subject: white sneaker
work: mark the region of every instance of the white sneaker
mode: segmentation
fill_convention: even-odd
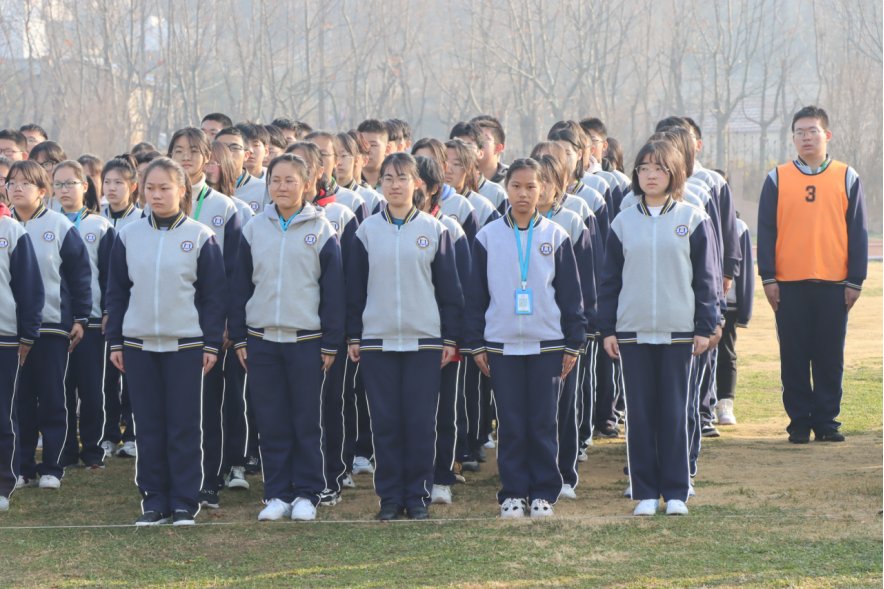
[[[484,444],[484,448],[488,449],[492,449],[496,448],[496,443],[491,434],[489,434],[488,437],[488,441]]]
[[[450,486],[444,485],[433,485],[431,493],[431,500],[432,504],[452,504],[452,495]]]
[[[275,498],[268,501],[265,506],[258,515],[258,521],[276,521],[286,517],[290,517],[292,508],[291,504]]]
[[[500,518],[524,518],[527,505],[525,499],[514,498],[507,498],[500,506]]]
[[[578,462],[586,462],[588,459],[587,448],[581,447],[579,449],[577,458]]]
[[[550,517],[554,515],[553,508],[551,504],[547,500],[539,499],[534,499],[531,504],[531,518],[542,517]]]
[[[370,474],[374,473],[374,467],[368,458],[360,456],[355,456],[353,464],[352,474]]]
[[[341,481],[341,486],[345,488],[356,488],[355,482],[350,474],[346,474]]]
[[[623,493],[623,496],[627,498],[632,498],[632,489],[631,484],[627,486]]]
[[[689,484],[688,497],[694,497],[696,496],[696,492],[692,480]]]
[[[232,489],[242,489],[247,490],[251,487],[245,476],[245,470],[243,466],[232,466],[226,483],[226,487]]]
[[[659,501],[656,499],[647,499],[638,502],[638,503],[634,510],[633,515],[638,516],[652,516],[656,514],[659,506]]]
[[[736,425],[737,423],[733,410],[733,399],[723,399],[718,402],[715,409],[718,419],[719,425]]]
[[[104,440],[100,445],[105,454],[105,458],[113,456],[116,446],[114,443],[108,440]]]
[[[27,479],[21,475],[19,475],[16,482],[15,488],[16,490],[21,489],[27,487],[37,487],[39,482],[35,479]]]
[[[59,489],[61,484],[61,480],[52,475],[42,475],[39,480],[39,488],[44,489]]]
[[[4,496],[0,496],[0,512],[7,511],[9,510],[9,502],[8,498]]]
[[[573,499],[577,499],[576,493],[573,487],[569,484],[563,484],[560,493],[559,497],[562,498]]]
[[[668,501],[667,502],[666,515],[688,515],[688,509],[686,505],[683,501],[673,499]]]
[[[292,503],[291,516],[291,520],[306,521],[316,520],[316,508],[310,500],[303,497],[299,497]]]
[[[116,452],[116,457],[122,457],[133,458],[137,457],[137,448],[135,442],[131,441],[126,441]]]

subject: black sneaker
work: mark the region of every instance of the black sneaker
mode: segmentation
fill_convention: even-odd
[[[820,442],[845,442],[845,436],[835,429],[831,431],[823,432],[817,432],[815,435],[815,441]]]
[[[136,520],[135,525],[136,527],[151,526],[165,524],[169,522],[169,517],[166,515],[156,511],[151,510],[145,512]]]
[[[402,508],[396,505],[389,504],[382,506],[376,517],[380,521],[386,521],[397,520],[402,513]]]
[[[415,520],[425,520],[429,519],[429,515],[427,507],[420,505],[415,506],[407,507],[406,511],[409,518]]]
[[[790,443],[797,444],[805,444],[809,443],[810,439],[810,432],[807,430],[796,430],[789,433],[788,439]]]
[[[218,509],[220,506],[219,492],[212,490],[205,489],[200,491],[198,498],[200,505],[213,509]]]
[[[324,489],[320,494],[320,500],[319,504],[325,506],[329,507],[335,505],[341,501],[341,494],[329,489]]]
[[[245,473],[249,475],[254,475],[260,473],[261,469],[261,464],[259,456],[249,456],[246,460],[245,469]]]
[[[701,436],[708,438],[715,438],[720,437],[720,433],[715,427],[712,423],[706,423],[701,426]]]
[[[193,515],[189,511],[185,510],[175,510],[172,517],[173,526],[190,526],[195,525],[195,520]]]
[[[593,436],[597,438],[607,439],[611,439],[619,437],[620,433],[619,428],[615,425],[607,425],[603,427],[594,428]]]

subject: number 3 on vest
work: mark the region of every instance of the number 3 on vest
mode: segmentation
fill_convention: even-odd
[[[807,196],[804,198],[808,202],[814,202],[816,195],[816,186],[811,185],[806,187]]]

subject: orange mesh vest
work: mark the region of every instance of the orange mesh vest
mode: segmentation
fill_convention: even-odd
[[[848,251],[848,235],[846,217],[848,206],[848,196],[846,186],[847,164],[833,160],[824,172],[814,175],[808,175],[801,172],[792,161],[777,167],[778,181],[777,233],[776,250],[776,280],[781,281],[793,281],[812,280],[840,282],[847,278]]]

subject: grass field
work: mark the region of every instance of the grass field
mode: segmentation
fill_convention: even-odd
[[[251,491],[222,494],[222,510],[201,513],[194,529],[136,529],[130,525],[140,512],[131,461],[112,459],[104,473],[70,468],[59,491],[28,489],[15,494],[10,512],[0,515],[0,587],[499,587],[850,587],[882,587],[882,265],[874,262],[864,293],[850,315],[842,418],[846,444],[788,445],[784,431],[786,421],[779,395],[778,360],[771,313],[759,290],[751,328],[739,331],[740,375],[736,406],[740,426],[723,429],[723,438],[704,442],[697,487],[688,518],[631,518],[632,502],[622,498],[624,449],[623,439],[596,443],[582,467],[577,501],[559,501],[553,521],[502,522],[496,518],[496,469],[492,459],[455,490],[455,505],[431,508],[432,521],[382,524],[371,521],[377,506],[369,476],[356,476],[358,488],[347,492],[339,506],[321,509],[318,522],[258,524],[261,479],[252,479]]]

